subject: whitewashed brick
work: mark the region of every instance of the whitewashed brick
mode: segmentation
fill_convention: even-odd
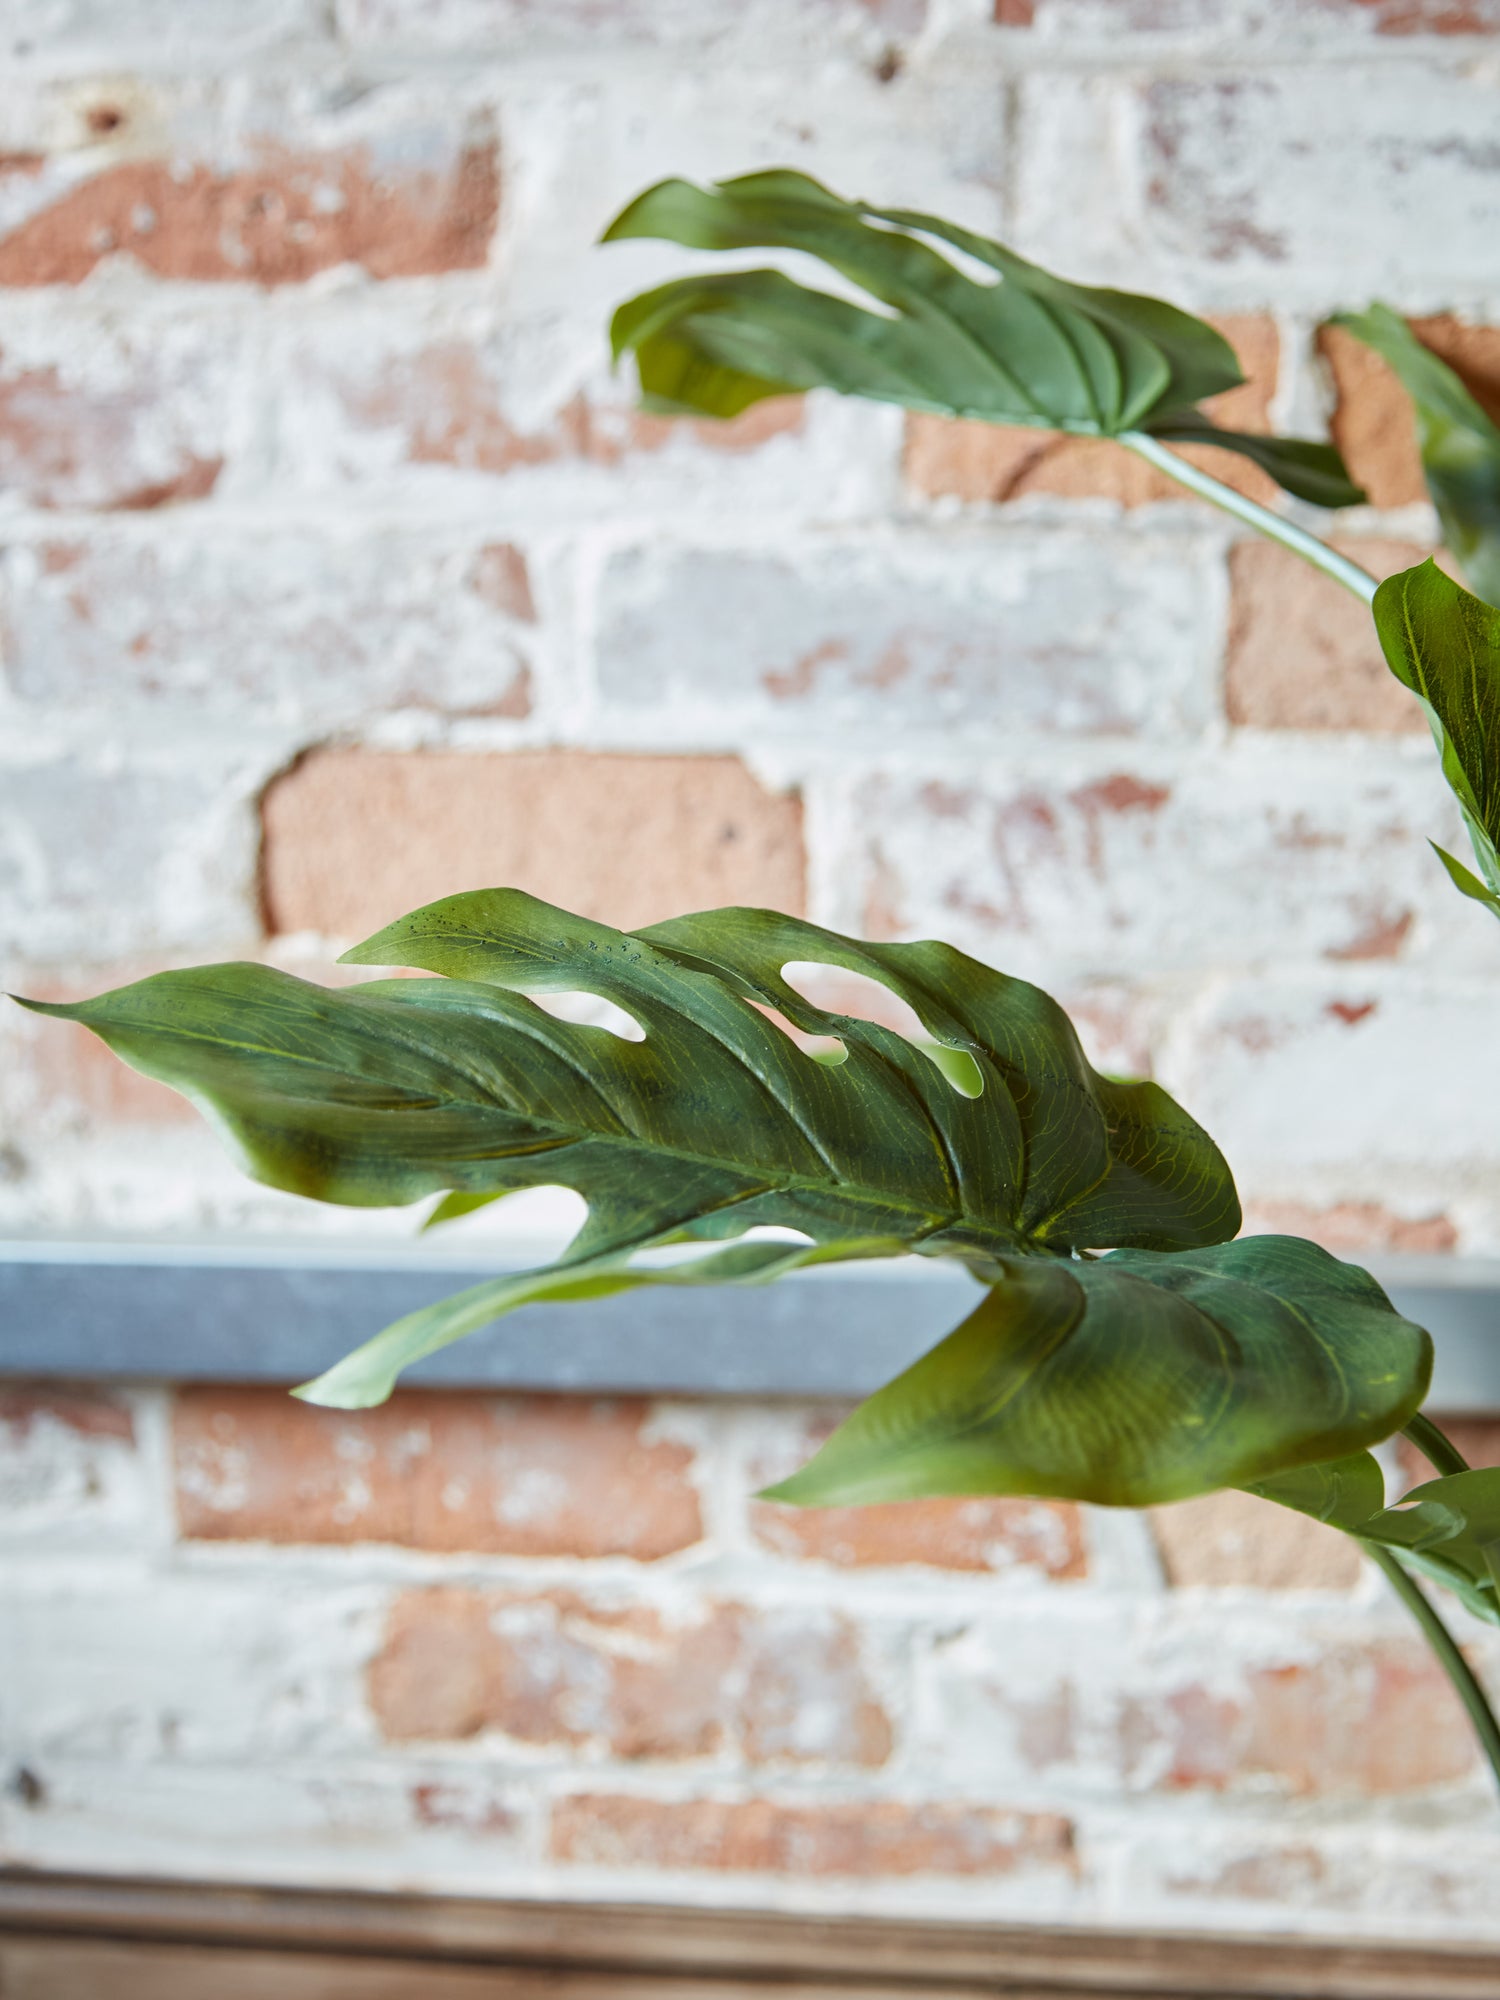
[[[43,1768],[53,1759],[89,1757],[128,1763],[207,1763],[352,1752],[370,1739],[363,1706],[362,1666],[377,1642],[383,1594],[373,1586],[320,1580],[148,1572],[123,1563],[106,1578],[91,1567],[60,1565],[46,1569],[13,1566],[5,1578],[0,1618],[5,1659],[7,1724],[27,1761]]]
[[[701,51],[731,44],[767,67],[785,63],[792,49],[847,43],[879,52],[882,37],[910,38],[923,27],[929,0],[786,0],[756,9],[752,18],[731,0],[622,0],[602,10],[594,0],[567,0],[540,10],[524,0],[336,0],[336,17],[341,36],[355,49],[409,53],[434,51],[514,57],[534,53],[572,53],[584,35],[598,56],[621,51]]]
[[[855,786],[839,808],[844,844],[825,874],[840,921],[874,935],[941,936],[1006,969],[1054,986],[1083,975],[1151,975],[1293,961],[1361,961],[1413,955],[1446,938],[1455,914],[1434,878],[1424,834],[1453,838],[1451,816],[1425,744],[1370,750],[1353,768],[1341,748],[1246,739],[1183,763],[1145,744],[1127,758],[1053,758],[1045,769],[997,759],[982,769],[971,760],[876,772]]]
[[[895,496],[900,429],[899,413],[827,395],[771,401],[733,422],[666,420],[638,412],[633,369],[606,370],[608,302],[531,320],[499,322],[467,300],[446,309],[412,312],[359,294],[268,328],[270,475],[278,492],[296,491],[309,506],[329,507],[356,493],[365,505],[459,514],[519,533],[572,530],[580,520],[616,520],[627,493],[631,517],[769,514],[781,521],[862,516]],[[587,245],[578,245],[578,264],[596,286],[601,278]]]
[[[736,733],[977,726],[1006,737],[1029,733],[1181,735],[1205,725],[1212,710],[1215,585],[1206,555],[1179,541],[1119,541],[1012,530],[978,537],[962,532],[809,544],[798,553],[712,548],[620,550],[604,568],[595,622],[598,684],[611,716],[636,729],[680,729],[692,740],[731,740]]]
[[[134,757],[122,756],[122,746],[104,736],[94,751],[65,751],[0,765],[0,954],[35,963],[58,961],[96,962],[154,951],[240,943],[256,934],[254,794],[269,773],[259,758],[233,746],[196,742],[177,752],[138,745]]]
[[[536,616],[524,554],[511,544],[458,542],[360,529],[354,533],[277,532],[93,536],[13,549],[4,563],[9,603],[6,679],[20,700],[67,709],[77,705],[236,717],[283,726],[322,728],[397,707],[520,719],[533,705]]]
[[[1449,44],[1500,32],[1500,8],[1491,0],[1456,6],[1449,0],[1028,0],[1023,46],[1031,53],[1089,54],[1102,60],[1187,55],[1210,59],[1272,47],[1281,56],[1290,46],[1315,57],[1320,52],[1339,60],[1357,48],[1367,51],[1387,38],[1440,37]]]
[[[1413,1214],[1475,1205],[1471,1229],[1493,1238],[1500,1198],[1500,1138],[1492,1113],[1500,1083],[1500,1050],[1493,1031],[1493,990],[1483,981],[1449,984],[1403,976],[1391,967],[1353,964],[1321,975],[1223,984],[1199,1012],[1181,1021],[1161,1073],[1213,1133],[1233,1163],[1247,1198],[1386,1201]]]
[[[0,44],[14,60],[53,67],[164,66],[187,62],[231,62],[297,39],[310,39],[320,30],[320,10],[315,0],[266,0],[250,9],[233,0],[82,0],[6,0],[0,11]]]
[[[243,325],[220,315],[143,314],[125,321],[104,311],[60,313],[30,300],[9,304],[0,363],[0,490],[8,503],[46,509],[91,508],[152,509],[176,502],[205,498],[219,487],[238,425]]]
[[[70,1548],[94,1551],[152,1545],[160,1531],[164,1500],[144,1432],[155,1420],[147,1398],[93,1387],[0,1382],[0,1547],[37,1555]]]
[[[539,1805],[535,1787],[504,1771],[408,1761],[245,1760],[219,1764],[127,1763],[93,1757],[22,1764],[37,1788],[33,1804],[7,1802],[4,1850],[8,1864],[69,1871],[138,1872],[183,1878],[361,1888],[422,1889],[493,1896],[504,1882],[526,1891],[525,1861],[536,1840],[530,1829]]]
[[[1037,75],[1024,85],[1023,147],[1018,181],[1016,234],[1023,247],[1075,275],[1108,276],[1140,289],[1162,286],[1201,305],[1233,299],[1330,309],[1375,292],[1418,307],[1484,296],[1492,198],[1491,143],[1500,97],[1490,68],[1448,63],[1372,64],[1342,78],[1339,117],[1328,117],[1328,79],[1314,66],[1165,74],[1137,85],[1103,75]]]

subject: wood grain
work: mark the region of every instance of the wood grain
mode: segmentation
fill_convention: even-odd
[[[471,1994],[502,2000],[632,2000],[650,1993],[666,2000],[726,2000],[773,1991],[787,2000],[895,2000],[918,1993],[964,2000],[1004,1995],[1013,2000],[1477,2000],[1500,1997],[1500,1955],[1488,1950],[1101,1931],[1090,1927],[995,1927],[646,1907],[520,1902],[52,1876],[0,1871],[0,2000],[198,2000],[346,2000],[467,2000]]]

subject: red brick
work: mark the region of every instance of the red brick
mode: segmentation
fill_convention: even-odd
[[[82,180],[59,183],[53,196],[0,236],[0,285],[21,286],[77,283],[111,252],[124,251],[163,279],[294,284],[341,263],[356,262],[375,278],[411,277],[484,266],[496,224],[499,198],[498,155],[494,140],[474,137],[437,166],[405,166],[396,147],[382,158],[363,146],[310,154],[264,140],[249,165],[140,159],[113,160]]]
[[[559,1800],[552,1811],[551,1852],[555,1860],[603,1867],[769,1872],[806,1877],[1004,1876],[1026,1868],[1075,1873],[1072,1826],[1060,1816],[950,1803],[914,1804],[888,1800],[798,1806],[766,1799],[671,1801],[604,1793],[581,1793]]]
[[[1420,1641],[1401,1639],[1332,1647],[1314,1662],[1251,1671],[1235,1693],[1188,1684],[1154,1700],[1128,1702],[1122,1714],[1121,1737],[1127,1771],[1144,1771],[1159,1788],[1223,1790],[1267,1783],[1281,1795],[1395,1795],[1455,1782],[1470,1773],[1478,1754],[1466,1715],[1442,1671]]]
[[[1002,1498],[921,1500],[847,1508],[796,1508],[768,1502],[752,1502],[749,1525],[756,1542],[777,1554],[850,1568],[920,1565],[955,1571],[1004,1573],[1032,1569],[1056,1581],[1078,1580],[1089,1572],[1081,1511],[1073,1502]],[[826,1417],[800,1425],[785,1449],[761,1457],[750,1469],[749,1479],[756,1488],[785,1476],[812,1455],[832,1429],[835,1419]]]
[[[369,1691],[376,1722],[388,1740],[457,1740],[494,1730],[521,1742],[578,1748],[592,1746],[626,1760],[681,1760],[736,1749],[751,1763],[809,1762],[868,1769],[885,1763],[892,1746],[892,1726],[869,1684],[849,1622],[817,1612],[755,1612],[741,1605],[709,1602],[675,1617],[647,1607],[592,1602],[571,1590],[528,1596],[454,1589],[408,1591],[393,1607],[382,1651],[371,1666]]]
[[[1428,728],[1419,704],[1389,671],[1367,609],[1351,595],[1289,551],[1260,540],[1239,543],[1230,554],[1231,606],[1226,658],[1226,703],[1230,722],[1253,727],[1425,734]],[[1380,578],[1422,562],[1431,550],[1401,541],[1341,539],[1334,546]]]
[[[290,1544],[386,1542],[430,1550],[537,1556],[626,1557],[650,1561],[692,1545],[703,1533],[689,1450],[680,1444],[646,1438],[649,1407],[642,1402],[407,1392],[377,1410],[342,1414],[297,1403],[277,1390],[192,1388],[178,1392],[174,1418],[175,1489],[180,1532],[189,1539],[266,1541]]]
[[[1247,1587],[1271,1590],[1348,1590],[1358,1583],[1363,1572],[1359,1549],[1348,1536],[1292,1511],[1237,1491],[1225,1491],[1151,1511],[1152,1525],[1169,1582],[1176,1587]]]
[[[1372,506],[1397,507],[1427,498],[1410,400],[1391,368],[1365,344],[1341,328],[1325,327],[1319,333],[1319,348],[1331,372],[1338,401],[1331,430],[1354,479],[1365,488]],[[1448,314],[1410,322],[1419,339],[1456,371],[1490,416],[1500,421],[1500,328],[1467,326]]]
[[[801,802],[766,791],[735,758],[608,755],[563,750],[505,755],[403,754],[339,750],[314,753],[272,786],[264,802],[264,889],[271,929],[357,937],[428,901],[459,890],[512,885],[598,920],[626,929],[713,904],[750,903],[801,913],[805,893]]]
[[[1052,432],[917,414],[907,419],[906,476],[917,491],[927,497],[955,496],[966,501],[1007,501],[1042,494],[1071,499],[1106,498],[1128,508],[1186,497],[1181,487],[1128,450],[1107,440],[1065,437]],[[1262,433],[1270,430],[1269,404],[1276,385],[1279,344],[1274,322],[1261,314],[1210,317],[1237,350],[1246,384],[1208,400],[1204,407],[1224,427]],[[1215,448],[1185,447],[1182,456],[1231,486],[1263,502],[1276,498],[1275,484],[1245,460]]]

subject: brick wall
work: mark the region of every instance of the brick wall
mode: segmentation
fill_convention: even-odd
[[[1425,842],[1462,843],[1423,730],[1343,598],[1116,453],[813,398],[717,427],[642,419],[603,356],[608,306],[669,264],[652,246],[590,247],[614,207],[653,177],[794,162],[853,192],[940,209],[1078,276],[1159,289],[1220,322],[1254,373],[1225,418],[1337,436],[1374,504],[1341,520],[1344,547],[1378,570],[1404,565],[1435,538],[1400,400],[1377,362],[1317,323],[1379,290],[1496,406],[1500,281],[1493,274],[1500,7],[1430,0],[645,0],[533,7],[518,0],[12,1],[0,30],[0,972],[7,987],[70,994],[204,956],[259,956],[321,974],[341,945],[428,896],[504,880],[627,925],[718,900],[765,900],[871,936],[942,935],[1059,992],[1105,1066],[1157,1073],[1226,1145],[1257,1225],[1308,1230],[1338,1249],[1500,1250],[1492,927],[1448,890]],[[113,1391],[9,1393],[0,1413],[4,1615],[20,1626],[0,1708],[0,1854],[47,1865],[976,1913],[1493,1934],[1500,1837],[1458,1713],[1371,1577],[1330,1537],[1223,1496],[1140,1520],[1030,1503],[801,1516],[747,1502],[828,1417],[816,1410],[404,1398],[375,1416],[328,1418],[268,1395]],[[402,1218],[323,1214],[242,1182],[181,1105],[64,1028],[0,1014],[0,1230],[391,1230]]]

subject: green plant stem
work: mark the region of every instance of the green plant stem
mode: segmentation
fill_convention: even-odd
[[[1448,1629],[1421,1588],[1391,1552],[1372,1541],[1362,1541],[1363,1548],[1385,1574],[1392,1587],[1414,1617],[1465,1708],[1496,1781],[1500,1787],[1500,1726],[1483,1688]]]
[[[1440,1476],[1448,1476],[1470,1470],[1470,1466],[1462,1454],[1431,1419],[1420,1413],[1404,1426],[1402,1433],[1429,1461]]]
[[[1366,605],[1372,603],[1378,580],[1318,538],[1208,475],[1147,434],[1133,431],[1121,433],[1116,441],[1138,454],[1180,484],[1299,555],[1352,592]]]

